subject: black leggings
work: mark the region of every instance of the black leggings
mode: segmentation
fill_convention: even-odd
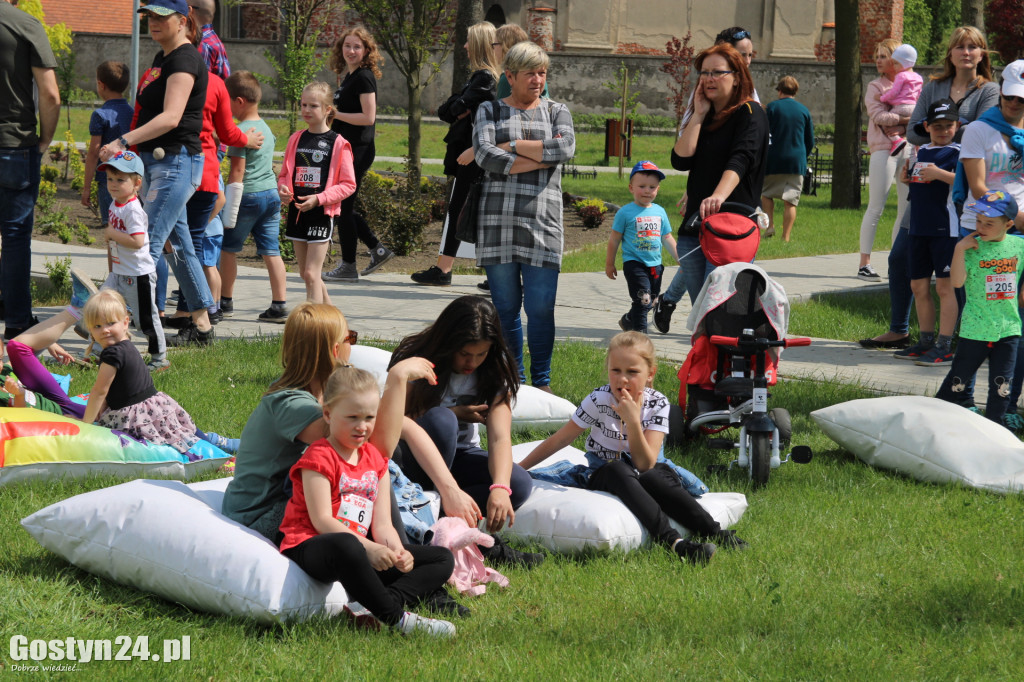
[[[414,558],[414,568],[406,574],[395,568],[379,571],[374,570],[368,561],[366,551],[353,533],[339,532],[318,535],[282,552],[286,556],[295,562],[312,578],[325,583],[340,582],[347,592],[350,600],[359,602],[385,624],[396,625],[401,619],[407,606],[414,604],[444,585],[453,572],[454,562],[452,553],[444,547],[404,545]]]
[[[713,535],[720,530],[720,525],[681,484],[678,477],[667,464],[659,463],[644,473],[640,473],[624,460],[612,460],[601,466],[592,475],[587,486],[592,490],[608,492],[618,497],[639,520],[652,536],[652,540],[670,547],[681,536],[669,523],[670,518],[688,529],[697,536],[706,537]]]
[[[457,222],[473,182],[482,172],[478,165],[474,162],[464,166],[460,165],[453,181],[443,226],[441,255],[455,257],[458,251],[461,242],[455,236]]]
[[[375,157],[375,144],[352,146],[353,161],[356,183],[356,190],[341,202],[340,213],[337,223],[342,262],[354,263],[356,259],[357,239],[365,244],[371,250],[377,247],[380,242],[368,225],[362,215],[355,212],[355,202],[363,177],[371,166]]]

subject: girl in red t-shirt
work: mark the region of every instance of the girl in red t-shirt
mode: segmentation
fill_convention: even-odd
[[[329,378],[323,392],[323,413],[330,435],[311,444],[289,473],[293,489],[280,529],[284,536],[280,550],[313,578],[323,582],[341,582],[351,598],[368,608],[380,621],[406,634],[419,630],[441,638],[455,635],[455,627],[450,622],[422,617],[405,609],[439,590],[453,573],[454,561],[451,552],[441,547],[403,545],[392,523],[387,455],[396,447],[402,428],[406,383],[419,379],[437,383],[431,364],[422,358],[411,358],[390,369],[383,401],[373,374],[348,366],[339,367]]]

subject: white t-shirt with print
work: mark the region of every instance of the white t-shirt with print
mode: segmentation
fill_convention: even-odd
[[[965,127],[961,143],[960,159],[983,159],[985,167],[985,183],[989,190],[1001,190],[1013,196],[1019,206],[1024,206],[1024,166],[1021,155],[1010,146],[1002,134],[982,121],[977,121]],[[976,215],[970,211],[964,211],[961,220],[961,226],[965,229],[973,231],[976,221]]]
[[[592,392],[580,405],[572,417],[572,421],[581,428],[590,429],[585,446],[586,450],[605,460],[619,459],[622,453],[628,454],[630,450],[627,436],[622,421],[612,408],[616,402],[612,394],[610,385],[606,384]],[[663,394],[649,387],[644,389],[644,402],[641,412],[641,423],[643,431],[660,431],[667,434],[669,429],[669,401]]]
[[[149,252],[148,218],[137,197],[133,197],[123,205],[113,201],[109,207],[109,227],[131,236],[142,234],[143,242],[141,248],[133,250],[110,240],[109,245],[113,274],[128,276],[137,276],[156,272],[155,264]]]

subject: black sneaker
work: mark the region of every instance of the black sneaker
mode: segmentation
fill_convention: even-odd
[[[192,318],[189,314],[184,316],[177,316],[165,317],[161,320],[163,328],[168,329],[183,330],[192,324]]]
[[[677,304],[659,297],[655,305],[653,319],[654,325],[659,332],[666,335],[670,329],[671,318]]]
[[[433,286],[450,286],[452,277],[450,272],[446,273],[436,266],[430,266],[428,269],[416,272],[411,275],[411,279],[418,284]]]
[[[212,328],[206,332],[202,332],[193,324],[180,330],[178,334],[173,336],[168,336],[166,340],[166,346],[172,347],[206,346],[211,345],[215,338],[215,333]]]
[[[485,279],[481,282],[477,284],[477,289],[488,292],[490,291],[489,281]]]
[[[471,616],[471,610],[461,604],[451,597],[447,590],[442,587],[424,597],[418,602],[417,606],[433,612],[450,616],[467,617]]]
[[[934,343],[923,343],[919,342],[907,348],[894,352],[892,356],[896,359],[915,361],[921,358],[929,352],[934,347]]]
[[[708,542],[704,543],[695,542],[683,539],[677,542],[672,549],[685,561],[699,565],[706,565],[717,550],[717,546],[713,543]]]
[[[378,244],[372,251],[370,255],[370,264],[359,273],[360,277],[370,275],[390,260],[396,256],[393,252],[382,244]]]
[[[222,299],[221,298],[219,311],[221,312],[224,317],[230,317],[234,314],[233,300],[230,301]]]
[[[632,331],[633,329],[632,325],[629,319],[629,314],[627,313],[622,315],[618,322],[620,329],[624,332]]]
[[[210,322],[213,326],[224,320],[224,313],[220,310],[208,314]]]
[[[285,308],[279,308],[272,306],[258,316],[258,320],[262,322],[266,322],[278,324],[283,324],[286,322],[288,315],[288,310]]]
[[[545,555],[541,553],[528,553],[519,551],[506,544],[498,535],[491,535],[494,539],[494,546],[489,548],[480,546],[481,552],[485,559],[496,565],[506,565],[523,567],[530,569],[540,565],[545,560]]]
[[[721,529],[711,537],[720,548],[743,550],[749,548],[749,543],[737,536],[735,530],[731,530]]]

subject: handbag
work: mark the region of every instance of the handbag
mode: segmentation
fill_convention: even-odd
[[[477,240],[477,230],[483,178],[482,168],[479,173],[473,180],[463,205],[458,215],[455,227],[455,236],[459,241],[474,244]]]

